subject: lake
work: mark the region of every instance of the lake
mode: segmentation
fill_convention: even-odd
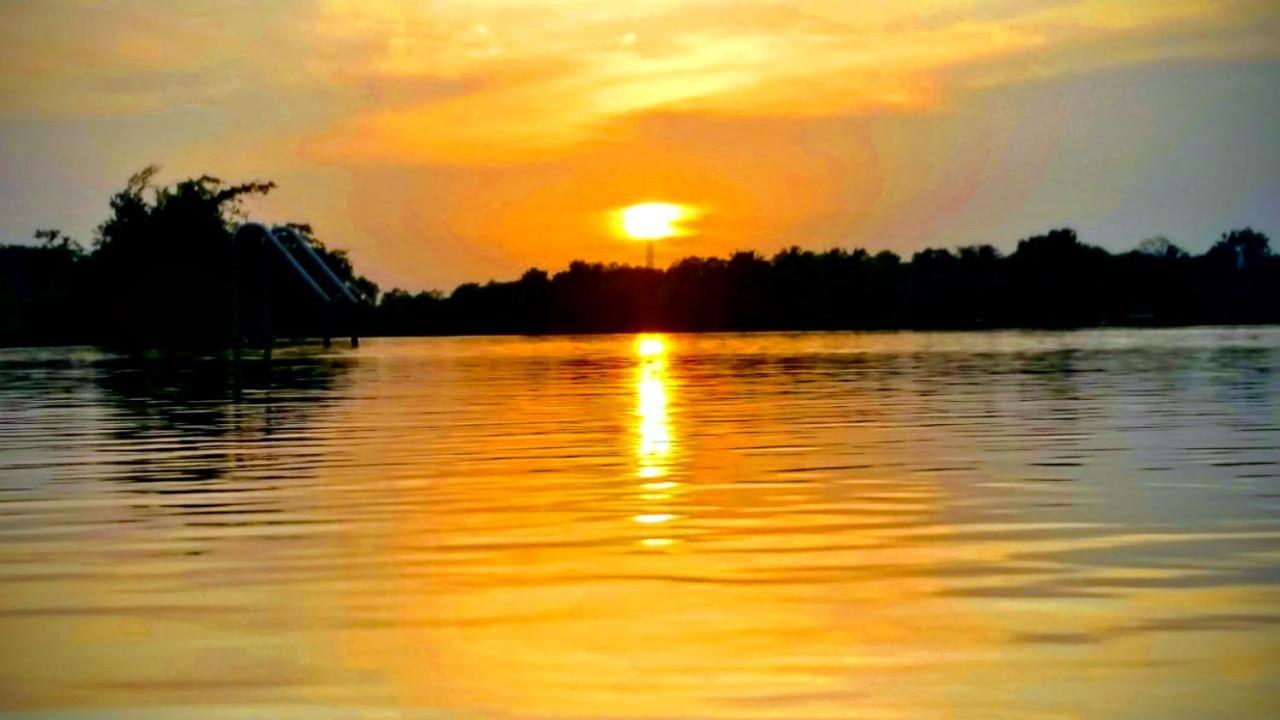
[[[752,334],[366,340],[360,349],[286,348],[270,371],[250,363],[239,382],[216,362],[139,364],[89,348],[0,350],[0,710],[14,717],[459,718],[1175,718],[1280,716],[1280,328],[1199,328],[1062,332]]]

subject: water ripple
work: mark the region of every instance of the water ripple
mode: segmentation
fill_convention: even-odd
[[[271,371],[252,365],[241,377],[217,359],[141,364],[90,348],[0,351],[0,712],[79,715],[290,716],[347,708],[351,717],[892,717],[1263,716],[1280,714],[1280,383],[1280,330],[1200,327],[1186,330],[985,333],[783,334],[633,337],[370,340],[359,351],[286,349]]]

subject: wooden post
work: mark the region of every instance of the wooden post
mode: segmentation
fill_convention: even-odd
[[[334,316],[334,307],[325,307],[325,316],[323,322],[324,326],[323,345],[325,349],[331,348],[332,342],[332,337],[338,325]]]
[[[231,237],[231,322],[233,362],[237,371],[239,370],[242,352],[242,341],[243,337],[240,324],[239,256],[238,249],[239,239],[239,231]]]
[[[357,334],[357,327],[358,315],[361,308],[353,301],[348,308],[348,318],[351,335],[350,342],[352,348],[359,348],[359,338]]]
[[[268,362],[272,360],[273,342],[273,336],[271,302],[271,268],[265,243],[263,243],[262,261],[263,283],[263,321],[264,343],[264,359]]]

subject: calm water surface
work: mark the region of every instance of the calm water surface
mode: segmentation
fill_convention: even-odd
[[[1194,329],[1063,333],[758,335],[372,340],[358,350],[288,351],[268,376],[251,372],[237,394],[224,369],[213,363],[141,366],[91,349],[0,350],[0,713],[21,717],[719,718],[1268,717],[1280,716],[1280,329]]]

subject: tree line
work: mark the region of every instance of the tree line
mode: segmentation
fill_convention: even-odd
[[[793,247],[767,258],[753,252],[738,252],[726,258],[688,257],[662,270],[576,261],[555,276],[533,268],[516,281],[462,284],[451,293],[390,291],[382,295],[373,318],[379,335],[590,333],[650,330],[701,331],[892,329],[1066,328],[1108,325],[1170,325],[1280,322],[1280,257],[1271,252],[1267,236],[1248,228],[1227,232],[1205,255],[1192,256],[1161,237],[1145,241],[1132,251],[1118,254],[1081,242],[1072,229],[1058,229],[1020,240],[1008,256],[991,245],[919,250],[907,261],[894,252],[834,249],[818,253]]]
[[[744,250],[727,257],[687,257],[663,269],[575,261],[555,275],[535,267],[515,281],[461,284],[450,293],[387,291],[357,273],[343,251],[328,249],[304,223],[294,224],[328,265],[359,293],[361,333],[375,335],[507,334],[744,330],[951,329],[1280,322],[1280,261],[1264,234],[1249,228],[1228,231],[1205,254],[1191,255],[1162,237],[1143,241],[1133,250],[1117,254],[1081,241],[1072,229],[1056,229],[1018,241],[1007,255],[992,245],[924,249],[905,259],[894,252],[836,248],[820,253],[793,247],[768,257]],[[110,212],[88,249],[56,230],[36,231],[37,245],[0,245],[0,344],[93,343],[141,346],[219,345],[229,341],[229,279],[236,261],[241,272],[268,273],[278,336],[303,336],[321,333],[305,293],[265,255],[232,258],[230,234],[244,217],[243,199],[271,192],[272,182],[229,184],[208,175],[161,187],[153,183],[156,167],[135,174],[110,201]]]

